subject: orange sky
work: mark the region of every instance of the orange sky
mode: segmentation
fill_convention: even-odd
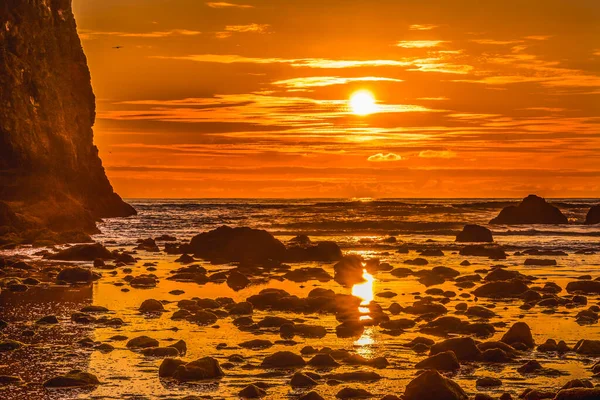
[[[98,110],[95,139],[112,184],[123,197],[522,197],[530,192],[549,197],[600,197],[600,0],[526,0],[479,1],[413,0],[358,1],[348,0],[259,0],[212,2],[197,0],[73,0],[74,11],[91,70]],[[377,112],[364,116],[352,114],[347,101],[357,90],[369,90],[377,100]]]

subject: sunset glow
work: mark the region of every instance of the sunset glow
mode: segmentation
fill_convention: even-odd
[[[467,197],[520,197],[535,192],[551,197],[600,197],[600,185],[595,184],[600,173],[597,161],[600,83],[600,55],[597,5],[592,2],[529,1],[487,2],[484,8],[470,2],[436,2],[434,14],[426,1],[359,3],[349,6],[347,1],[314,2],[261,0],[242,2],[198,2],[149,0],[129,5],[120,0],[74,0],[73,6],[91,72],[97,103],[95,136],[106,171],[115,189],[125,197]],[[349,21],[360,23],[360,29],[348,29]]]

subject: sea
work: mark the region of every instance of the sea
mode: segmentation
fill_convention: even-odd
[[[179,239],[188,239],[201,232],[210,230],[222,225],[251,227],[266,230],[278,237],[284,238],[304,234],[322,240],[326,238],[335,241],[343,248],[366,246],[379,242],[389,237],[395,237],[399,243],[429,243],[433,241],[443,244],[453,241],[465,224],[479,224],[492,229],[495,241],[514,249],[536,247],[565,250],[581,250],[597,244],[600,236],[600,226],[583,225],[586,214],[592,205],[598,204],[599,199],[554,199],[548,200],[560,209],[569,219],[570,225],[529,225],[519,226],[489,225],[489,221],[497,215],[506,206],[517,204],[521,199],[126,199],[138,211],[138,215],[126,218],[108,219],[99,224],[102,233],[95,236],[95,240],[124,242],[167,234],[175,236]]]

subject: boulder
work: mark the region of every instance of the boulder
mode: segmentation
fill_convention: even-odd
[[[97,259],[107,260],[116,258],[106,247],[99,243],[93,244],[83,244],[75,245],[60,251],[55,254],[49,255],[46,258],[53,260],[70,261],[93,261]]]
[[[535,195],[528,195],[518,206],[508,206],[501,211],[498,216],[490,221],[491,224],[502,224],[506,225],[527,224],[568,224],[568,220],[558,208],[546,202],[546,200]]]
[[[180,381],[193,381],[223,378],[224,374],[217,360],[211,357],[205,357],[194,361],[177,366],[172,375],[173,378]]]
[[[433,344],[430,349],[430,355],[434,355],[448,351],[452,351],[460,361],[470,361],[479,360],[482,354],[480,349],[478,348],[474,339],[467,337],[459,337],[457,338],[450,338],[438,343]]]
[[[238,396],[243,399],[252,399],[265,397],[267,393],[266,392],[265,390],[253,384],[251,384],[242,389],[238,394]]]
[[[227,226],[222,226],[214,230],[202,233],[193,237],[189,245],[189,249],[193,252],[194,256],[199,257],[217,263],[240,262],[263,262],[269,260],[281,261],[285,259],[286,249],[283,243],[275,238],[267,231],[245,227],[232,228]]]
[[[473,294],[479,297],[492,298],[503,298],[518,297],[528,290],[528,286],[521,280],[514,279],[507,281],[496,281],[485,283],[473,291]]]
[[[226,281],[228,286],[232,289],[236,291],[243,289],[249,285],[250,281],[246,276],[238,271],[234,270],[228,276]]]
[[[322,242],[303,244],[296,243],[292,246],[288,247],[286,254],[285,261],[292,262],[307,262],[311,261],[330,262],[342,260],[343,255],[341,249],[334,241],[323,241]]]
[[[506,254],[504,250],[501,246],[493,245],[465,245],[459,252],[460,255],[464,256],[487,257],[494,260],[506,259]]]
[[[306,364],[305,360],[299,355],[293,353],[289,351],[280,351],[266,357],[261,364],[261,367],[266,368],[296,368],[305,366]]]
[[[90,269],[76,266],[74,267],[66,267],[61,270],[57,276],[57,280],[62,281],[69,283],[87,283],[91,282],[100,278],[101,276]]]
[[[566,287],[567,292],[571,293],[575,292],[579,292],[587,294],[600,294],[600,281],[584,280],[579,280],[577,281],[569,282]]]
[[[148,299],[143,302],[139,308],[139,311],[143,313],[149,313],[164,312],[165,310],[163,305],[160,301],[153,299]]]
[[[524,322],[517,322],[511,326],[511,327],[503,336],[500,341],[507,344],[512,346],[517,343],[521,343],[527,346],[526,347],[531,349],[535,347],[535,342],[532,335],[530,327]]]
[[[80,387],[95,386],[100,384],[100,382],[96,376],[90,373],[79,370],[73,370],[68,373],[64,375],[60,376],[54,377],[44,382],[43,386],[49,388],[59,388]]]
[[[131,339],[127,342],[126,347],[129,348],[135,349],[142,348],[156,347],[160,346],[158,340],[149,337],[144,335]]]
[[[554,398],[554,400],[595,400],[600,399],[600,388],[574,388],[570,389],[565,389],[558,392]]]
[[[446,351],[434,355],[427,358],[421,361],[415,365],[415,369],[431,369],[441,371],[452,371],[460,369],[460,364],[456,356],[453,351]]]
[[[468,400],[468,397],[464,390],[455,382],[441,375],[436,371],[428,369],[411,381],[406,387],[404,397],[405,400]]]
[[[600,340],[582,339],[574,346],[574,351],[579,354],[591,356],[600,356]]]
[[[456,236],[456,242],[493,242],[492,232],[488,229],[482,226],[473,224],[469,224],[464,226],[463,230]]]
[[[349,287],[358,283],[364,282],[363,274],[366,268],[363,264],[363,260],[360,256],[354,255],[349,255],[342,258],[339,262],[334,265],[334,280],[343,285]]]
[[[591,207],[586,216],[585,223],[587,225],[595,224],[599,224],[600,222],[600,205],[595,205]]]

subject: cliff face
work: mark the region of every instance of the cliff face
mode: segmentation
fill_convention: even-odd
[[[92,90],[90,74],[77,31],[70,0],[3,0],[0,4],[0,201],[6,202],[27,227],[45,227],[58,231],[76,229],[95,231],[95,221],[101,218],[133,215],[136,211],[115,193],[106,176],[93,139],[92,127],[95,120],[95,98]]]

